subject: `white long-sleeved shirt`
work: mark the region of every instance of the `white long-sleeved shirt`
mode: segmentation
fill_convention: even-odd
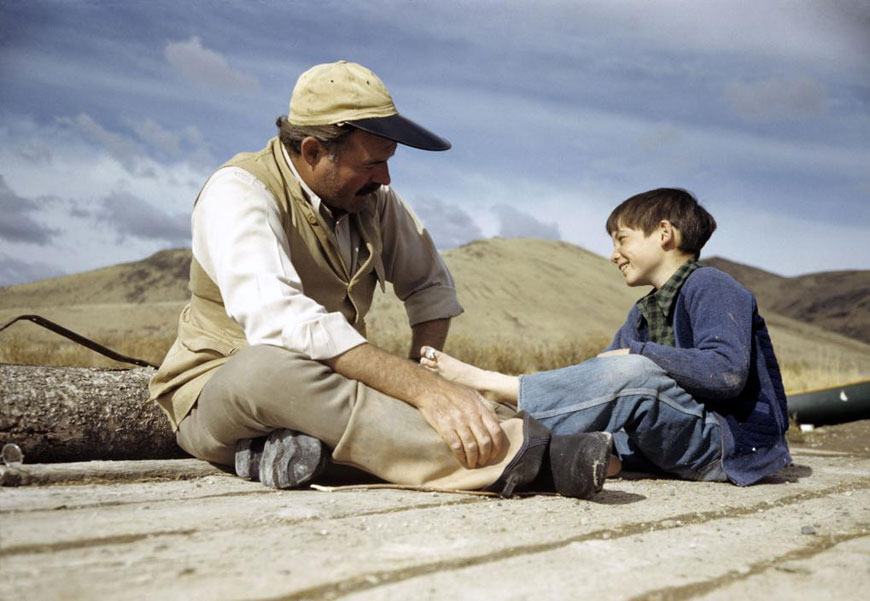
[[[213,174],[204,187],[192,215],[192,253],[204,270],[220,289],[228,315],[242,326],[249,344],[269,344],[300,352],[316,360],[332,358],[367,341],[337,312],[331,313],[304,293],[301,279],[293,265],[288,240],[282,227],[277,202],[264,185],[250,173],[238,167],[225,167]],[[382,255],[386,279],[393,283],[394,291],[404,302],[411,325],[434,319],[454,317],[462,312],[449,271],[417,218],[391,187],[383,187],[374,194],[381,222],[384,249]],[[345,214],[336,221],[328,215],[328,209],[297,175],[312,207],[334,224],[333,232],[345,263],[355,269],[360,237]],[[288,166],[295,172],[288,158]]]

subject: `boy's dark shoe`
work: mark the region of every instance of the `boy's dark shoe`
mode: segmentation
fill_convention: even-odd
[[[547,428],[525,413],[524,418],[524,440],[522,448],[508,465],[499,479],[484,490],[498,493],[503,497],[510,497],[517,490],[552,490],[564,496],[588,500],[603,489],[613,445],[611,434],[606,432],[583,433],[568,435],[551,435]]]
[[[313,437],[287,429],[274,430],[268,437],[240,440],[237,444],[235,459],[236,472],[239,476],[252,479],[259,479],[264,485],[279,489],[292,488],[311,480],[324,470],[327,462],[328,452],[321,441]]]
[[[554,435],[551,439],[549,449],[550,470],[555,491],[564,496],[588,500],[603,489],[613,446],[612,435],[605,431],[567,435]]]

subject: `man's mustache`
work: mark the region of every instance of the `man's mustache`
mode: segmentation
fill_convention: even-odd
[[[381,186],[381,184],[374,183],[367,185],[360,189],[356,194],[358,196],[364,196],[372,193],[378,190]]]

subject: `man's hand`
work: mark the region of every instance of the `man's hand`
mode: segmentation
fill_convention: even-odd
[[[439,434],[462,464],[469,468],[486,466],[496,461],[507,443],[507,439],[495,414],[479,393],[466,387],[443,381],[442,387],[446,389],[425,396],[417,406],[425,419]]]
[[[611,356],[626,355],[631,351],[627,348],[617,349],[609,351],[603,352],[597,355],[597,357],[607,357]]]
[[[367,343],[353,348],[338,356],[324,361],[332,369],[348,378],[356,380],[418,408],[429,425],[438,433],[461,463],[468,468],[481,467],[495,462],[507,444],[507,439],[494,412],[479,393],[466,387],[448,381],[418,365],[390,354]]]

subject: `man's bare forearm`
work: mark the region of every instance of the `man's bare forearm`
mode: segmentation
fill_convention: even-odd
[[[437,319],[419,323],[412,327],[412,338],[411,347],[409,351],[409,358],[415,362],[420,359],[420,348],[424,346],[429,346],[438,350],[443,350],[448,333],[451,319]]]
[[[441,387],[443,380],[421,369],[417,365],[386,352],[371,344],[361,344],[336,357],[323,361],[335,371],[348,378],[359,381],[388,395],[401,400],[419,409],[426,396],[436,393]]]

